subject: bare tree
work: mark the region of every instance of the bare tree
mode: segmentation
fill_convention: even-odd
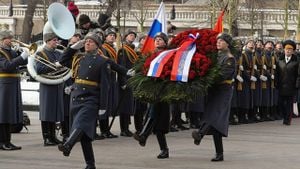
[[[23,22],[23,26],[21,40],[22,42],[29,43],[31,39],[32,28],[34,24],[33,23],[33,18],[35,10],[37,5],[40,0],[29,0],[27,6],[28,4],[27,9],[25,13],[24,21]]]
[[[140,13],[134,16],[139,24],[140,32],[144,32],[144,24],[146,20],[146,16],[148,11],[148,8],[145,8],[145,5],[144,0],[140,0],[138,4],[136,4],[138,8],[139,10],[140,8]]]

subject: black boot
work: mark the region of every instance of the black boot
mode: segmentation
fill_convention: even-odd
[[[64,156],[69,156],[70,153],[73,147],[78,140],[80,140],[83,134],[83,131],[80,129],[74,129],[74,130],[70,135],[67,140],[64,144],[59,144],[58,147],[59,150],[62,151]]]
[[[90,139],[86,136],[83,137],[81,141],[81,145],[84,157],[86,164],[87,165],[85,169],[96,169],[95,165],[95,161],[94,156],[92,144]]]
[[[136,112],[134,115],[134,124],[136,131],[137,135],[138,134],[142,131],[143,127],[143,117],[144,113],[142,112]]]
[[[120,135],[126,137],[132,137],[133,135],[133,134],[129,129],[130,115],[124,114],[122,115],[121,113],[120,118],[120,123],[121,131]]]
[[[103,119],[99,120],[99,122],[101,134],[100,136],[103,136],[105,138],[117,138],[118,136],[113,134],[113,133],[110,132],[109,127],[109,119],[107,118],[105,119]]]
[[[3,138],[4,142],[4,143],[1,148],[3,150],[10,151],[15,150],[19,150],[22,148],[19,146],[17,146],[11,143],[11,139],[10,124],[5,124],[3,129],[5,130],[3,130],[4,134],[3,132],[4,140]]]
[[[160,153],[157,157],[158,159],[162,159],[169,158],[169,152],[166,140],[165,134],[164,134],[161,132],[157,132],[156,135],[160,148],[161,152]]]
[[[199,129],[198,131],[194,131],[192,132],[192,136],[194,139],[194,143],[195,145],[199,145],[201,141],[204,136],[208,131],[210,128],[210,126],[208,124],[204,123],[202,124],[201,124]]]
[[[223,153],[223,148],[222,137],[221,133],[220,133],[217,131],[215,131],[213,135],[214,145],[215,143],[216,156],[210,160],[213,162],[220,161],[222,161],[224,160]]]
[[[139,135],[138,134],[134,134],[134,140],[135,138],[138,142],[139,140],[139,143],[141,146],[145,146],[146,145],[146,141],[148,137],[151,133],[153,128],[154,122],[155,121],[151,118],[148,118],[143,128],[143,129]]]
[[[56,123],[54,122],[48,122],[49,128],[50,138],[52,141],[53,142],[57,145],[62,143],[63,142],[59,140],[56,136]]]
[[[48,123],[50,122],[45,121],[41,121],[41,125],[43,138],[44,142],[44,146],[52,146],[56,145],[56,143],[52,141],[51,136],[50,132],[49,134],[50,128],[49,130],[49,125]]]

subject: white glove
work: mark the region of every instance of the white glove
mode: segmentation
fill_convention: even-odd
[[[235,82],[235,79],[233,77],[232,82]]]
[[[241,65],[240,64],[239,69],[240,71],[244,71],[244,67]]]
[[[257,80],[257,78],[253,76],[251,76],[250,80],[254,82],[258,81]]]
[[[239,75],[238,74],[236,78],[239,82],[243,82],[244,81],[243,78]]]
[[[273,69],[276,69],[276,65],[273,65]]]
[[[121,86],[122,89],[125,90],[126,89],[126,85]]]
[[[58,61],[54,63],[57,68],[59,68],[63,67]]]
[[[65,94],[70,95],[70,94],[72,90],[72,86],[67,86],[67,88],[66,86],[64,90]]]
[[[260,75],[260,79],[263,81],[267,81],[268,79],[266,76],[262,75]]]
[[[267,70],[267,69],[266,65],[263,65],[263,69],[266,70]]]
[[[30,54],[29,51],[29,49],[25,48],[23,48],[23,51],[20,56],[25,60],[27,59]]]
[[[274,80],[275,79],[274,75],[271,75],[271,79]]]
[[[81,40],[72,45],[71,46],[72,49],[78,50],[84,47],[85,41],[86,40]]]
[[[253,68],[255,70],[257,70],[257,65],[254,65]]]
[[[98,113],[98,115],[104,115],[106,112],[106,110],[99,110]]]
[[[134,76],[136,72],[135,71],[134,69],[129,69],[126,74],[126,75],[130,76]]]

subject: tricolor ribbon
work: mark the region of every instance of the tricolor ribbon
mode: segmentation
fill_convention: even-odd
[[[193,34],[190,34],[188,39],[178,48],[161,52],[156,58],[152,60],[148,71],[147,76],[156,77],[160,77],[161,74],[165,65],[173,55],[175,55],[171,74],[171,80],[175,81],[179,81],[186,82],[188,81],[189,68],[190,68],[191,61],[196,50],[196,46],[195,41],[199,36],[198,32],[195,37]]]
[[[171,74],[171,80],[174,81],[178,81],[187,82],[188,80],[189,71],[190,67],[191,61],[196,50],[196,46],[195,41],[199,36],[199,33],[197,33],[195,37],[193,34],[189,34],[189,36],[188,40],[183,43],[177,51],[174,58]]]

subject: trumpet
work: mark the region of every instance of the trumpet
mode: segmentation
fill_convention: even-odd
[[[26,48],[28,48],[31,55],[35,53],[37,51],[38,45],[35,43],[30,44],[30,45],[15,39],[13,39],[12,42],[14,42]]]

